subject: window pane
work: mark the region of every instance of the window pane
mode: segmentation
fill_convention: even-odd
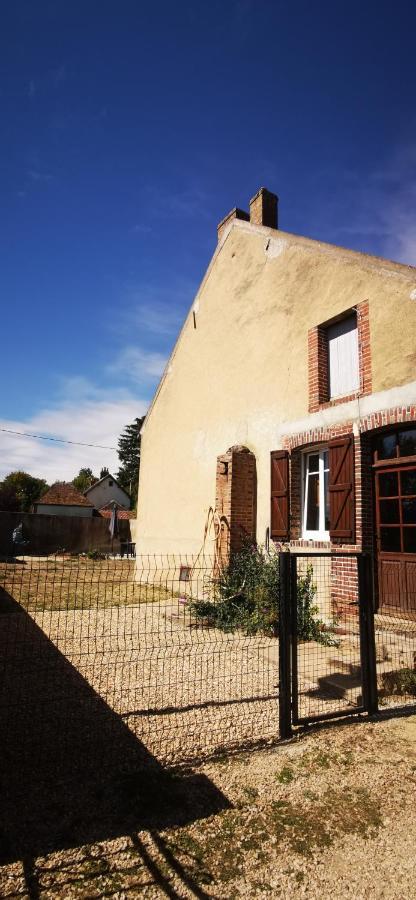
[[[310,473],[314,472],[318,473],[319,471],[319,454],[310,454],[308,457],[308,461],[307,466],[309,474]]]
[[[401,473],[401,491],[402,495],[406,495],[416,494],[416,470],[410,470]]]
[[[401,548],[400,535],[400,528],[396,527],[384,527],[380,529],[381,546],[381,550],[387,552],[400,552]]]
[[[306,527],[308,531],[319,531],[319,475],[316,473],[309,475],[308,482],[308,495],[307,510]]]
[[[380,513],[380,519],[381,523],[386,524],[396,524],[400,523],[399,504],[399,500],[382,500],[379,505]]]
[[[399,442],[399,452],[400,456],[409,456],[416,455],[416,429],[410,429],[410,430],[399,432],[398,438]]]
[[[376,447],[378,454],[378,458],[381,459],[393,458],[396,457],[396,451],[397,437],[395,433],[393,434],[381,435],[377,438]]]
[[[325,469],[324,474],[324,498],[325,520],[325,530],[329,532],[330,524],[329,501],[329,471]]]
[[[416,527],[413,528],[409,527],[403,529],[404,545],[404,552],[409,553],[416,553]]]
[[[380,496],[384,497],[393,496],[398,496],[398,477],[397,473],[393,472],[388,472],[379,475],[379,492]]]
[[[403,522],[407,524],[416,524],[416,498],[411,499],[406,499],[402,500],[402,512]]]

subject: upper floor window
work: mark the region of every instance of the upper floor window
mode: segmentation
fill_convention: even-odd
[[[345,396],[355,393],[360,387],[360,377],[357,318],[355,313],[327,327],[326,331],[328,347],[328,377],[329,399]]]
[[[345,312],[342,316],[314,326],[308,333],[308,368],[309,412],[316,412],[322,405],[343,402],[349,398],[372,393],[370,326],[369,328],[369,301],[362,301],[353,309]]]

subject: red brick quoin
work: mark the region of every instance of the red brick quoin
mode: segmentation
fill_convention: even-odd
[[[245,538],[256,539],[256,507],[257,497],[256,459],[254,454],[244,446],[234,446],[217,458],[216,479],[216,509],[222,520],[222,525],[220,553],[224,563],[229,553],[239,551]]]

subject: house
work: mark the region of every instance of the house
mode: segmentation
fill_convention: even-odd
[[[218,245],[182,329],[152,403],[142,431],[137,553],[198,554],[210,508],[218,512],[232,552],[240,546],[242,533],[263,544],[273,540],[278,547],[310,553],[368,551],[373,553],[377,597],[380,608],[416,613],[416,268],[277,230],[278,197],[263,188],[250,201],[250,212],[235,208],[218,225]],[[356,576],[344,561],[339,574],[340,592],[353,601],[357,594]]]
[[[92,517],[94,514],[94,505],[70,483],[60,482],[56,482],[47,491],[34,505],[34,512],[40,514],[47,515]]]
[[[107,474],[85,491],[85,496],[97,509],[101,509],[111,503],[115,502],[120,509],[129,509],[131,501],[128,493],[122,488],[113,475]]]

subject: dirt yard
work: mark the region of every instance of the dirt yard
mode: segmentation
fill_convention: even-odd
[[[416,898],[416,861],[414,851],[416,840],[416,716],[373,722],[351,722],[325,728],[276,748],[219,759],[185,774],[159,777],[159,787],[149,782],[147,795],[139,780],[119,785],[119,796],[109,793],[107,812],[101,808],[101,835],[111,836],[7,865],[0,868],[0,897],[62,898],[157,898],[308,897],[331,898]],[[144,803],[149,806],[146,828],[131,828],[133,808]],[[115,801],[126,824],[115,836],[112,827]],[[213,795],[217,809],[211,813]]]

